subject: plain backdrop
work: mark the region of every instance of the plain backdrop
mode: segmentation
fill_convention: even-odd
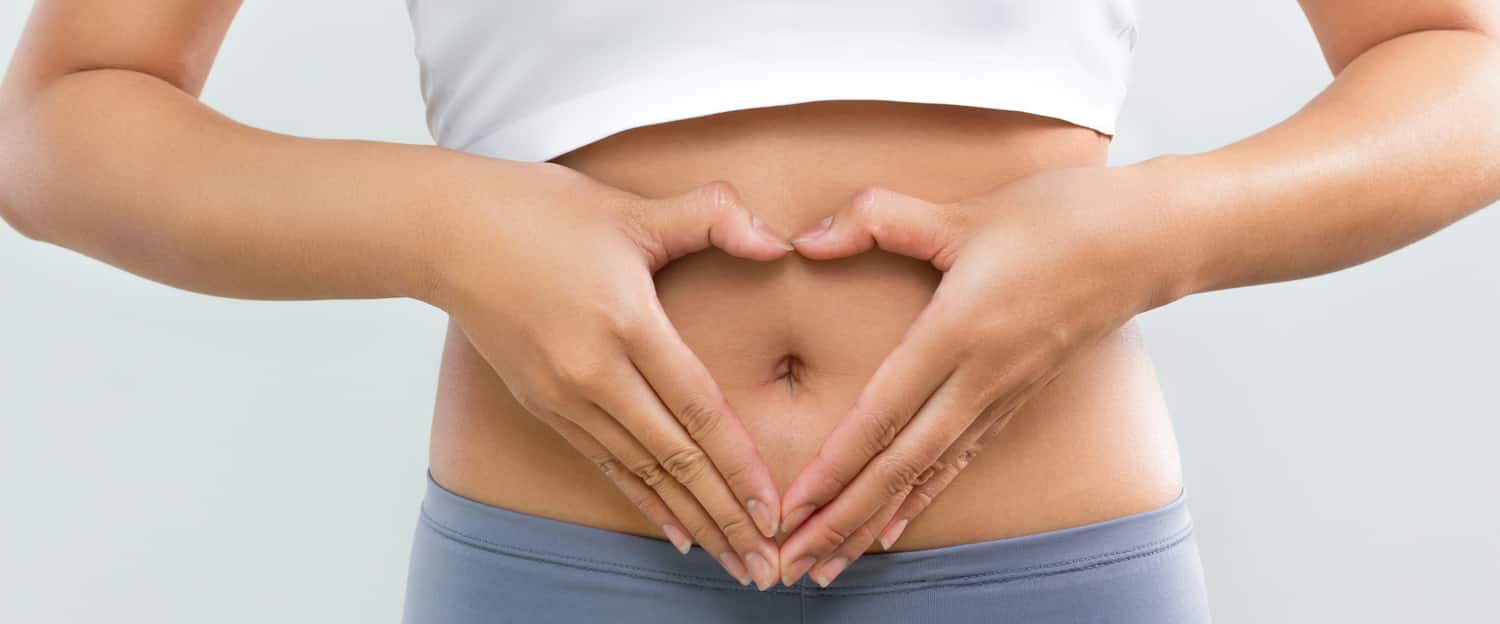
[[[445,315],[414,301],[255,302],[203,296],[154,283],[64,249],[31,241],[0,225],[0,622],[397,622],[408,550],[419,502]],[[1500,211],[1489,209],[1396,253],[1335,275],[1193,296],[1141,317],[1180,436],[1191,500],[1217,622],[1468,622],[1492,619],[1500,571],[1500,395]],[[231,30],[202,98],[244,123],[293,134],[429,143],[404,2],[261,0],[247,3]],[[1293,113],[1332,79],[1295,1],[1141,0],[1137,64],[1110,162],[1121,165],[1161,153],[1209,150],[1263,129]],[[8,61],[32,2],[0,0],[0,60]]]

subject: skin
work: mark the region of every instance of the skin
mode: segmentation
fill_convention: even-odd
[[[654,292],[651,274],[673,259],[711,246],[741,258],[767,262],[787,254],[790,245],[756,221],[727,181],[709,181],[666,198],[648,198],[609,186],[560,165],[496,160],[428,146],[290,137],[240,125],[196,100],[238,3],[189,0],[119,3],[106,0],[38,1],[0,93],[0,214],[23,235],[78,251],[154,281],[217,296],[265,299],[412,297],[446,310],[520,401],[602,471],[654,523],[675,528],[718,556],[734,576],[774,584],[778,563],[774,532],[780,496],[759,453],[705,369],[667,321]],[[583,261],[571,249],[590,249]]]
[[[1426,2],[1306,0],[1302,3],[1336,79],[1296,114],[1263,132],[1211,152],[1161,157],[1123,168],[1073,168],[1036,174],[959,202],[932,202],[876,187],[858,193],[821,234],[818,226],[793,238],[799,254],[813,259],[837,258],[874,247],[928,261],[946,273],[933,298],[781,501],[791,535],[781,544],[784,578],[792,582],[805,571],[824,587],[878,539],[888,546],[1000,429],[1016,408],[1056,377],[1071,354],[1135,315],[1195,293],[1308,277],[1350,267],[1410,244],[1500,198],[1500,124],[1485,123],[1500,106],[1500,8],[1491,2],[1454,0]],[[817,510],[802,521],[804,506]]]
[[[41,1],[0,97],[0,215],[28,236],[72,248],[157,281],[212,294],[253,298],[413,297],[444,308],[519,401],[598,467],[655,523],[685,527],[714,554],[755,552],[789,584],[806,571],[825,586],[886,529],[923,511],[1002,425],[1042,395],[1063,368],[1135,314],[1194,293],[1308,276],[1351,266],[1413,242],[1494,200],[1500,190],[1498,129],[1463,125],[1500,105],[1493,10],[1478,2],[1304,3],[1337,80],[1298,114],[1269,130],[1211,153],[1163,157],[1125,168],[1069,167],[1026,175],[960,199],[936,192],[920,197],[874,186],[853,194],[822,236],[796,235],[798,254],[825,262],[875,247],[929,262],[944,274],[935,294],[783,497],[713,381],[673,329],[649,283],[652,272],[711,243],[731,255],[762,263],[787,259],[778,239],[758,234],[735,188],[721,181],[655,200],[552,165],[497,162],[427,147],[292,138],[250,129],[215,114],[195,100],[234,5],[157,0],[153,5]],[[790,529],[778,550],[744,506],[754,496]],[[601,262],[585,268],[547,250],[574,245],[601,249]],[[557,320],[511,302],[537,296],[571,311]],[[562,294],[524,277],[560,272],[581,286]],[[161,169],[191,183],[161,185]],[[651,410],[642,383],[663,397]],[[804,519],[788,513],[806,504],[817,511]],[[422,180],[405,179],[414,166],[429,174]]]
[[[1063,121],[1010,111],[896,102],[845,100],[741,110],[631,129],[562,155],[556,161],[608,184],[647,196],[670,196],[719,176],[733,180],[746,202],[779,231],[794,232],[836,212],[854,193],[874,182],[933,199],[958,200],[1006,182],[1058,168],[1103,165],[1110,137]],[[919,260],[877,250],[845,258],[814,261],[793,253],[770,262],[749,261],[711,249],[673,262],[654,276],[659,298],[674,326],[712,374],[783,490],[811,459],[884,358],[930,300],[944,273]],[[915,520],[893,549],[912,550],[999,539],[1115,518],[1160,507],[1182,492],[1181,468],[1171,422],[1138,330],[1130,323],[1074,357],[1066,372],[1013,416],[1004,433]],[[451,329],[444,348],[428,459],[433,478],[444,488],[492,506],[658,539],[668,538],[595,469],[525,410],[460,331]]]

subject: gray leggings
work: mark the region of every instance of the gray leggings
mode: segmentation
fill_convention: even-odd
[[[928,549],[867,554],[858,559],[826,589],[804,577],[793,587],[777,585],[766,592],[740,585],[697,545],[684,557],[666,541],[531,515],[479,503],[442,489],[430,477],[411,556],[404,619],[407,624],[468,624],[514,622],[597,622],[653,624],[739,622],[769,623],[1058,622],[1184,624],[1209,622],[1203,574],[1184,497],[1161,508],[1108,521],[1027,536]]]

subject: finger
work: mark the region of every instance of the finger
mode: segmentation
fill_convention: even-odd
[[[675,259],[714,246],[734,256],[757,260],[772,260],[780,258],[794,247],[750,211],[732,183],[724,180],[715,180],[672,197],[643,199],[632,212],[633,220],[654,247],[653,271]]]
[[[987,444],[994,440],[1027,402],[1055,379],[1062,369],[1053,371],[1039,382],[1032,384],[992,405],[944,454],[935,464],[936,468],[931,478],[914,488],[891,519],[882,525],[877,534],[884,550],[888,550],[894,545],[910,521],[926,509]]]
[[[983,408],[975,394],[980,387],[959,376],[952,376],[933,395],[887,448],[872,459],[852,482],[828,504],[812,516],[782,544],[783,560],[798,562],[809,556],[821,560],[829,557],[852,535],[871,520],[877,510],[894,500],[903,500],[914,487],[932,477],[931,466],[975,420]]]
[[[802,565],[815,561],[807,570],[809,577],[821,587],[825,588],[855,561],[865,553],[877,538],[876,530],[888,523],[902,504],[902,498],[893,498],[878,509],[869,521],[849,535],[841,545],[830,555],[818,561],[810,555],[801,559]]]
[[[764,589],[774,583],[779,560],[777,546],[763,535],[771,529],[759,531],[751,512],[766,514],[771,511],[765,502],[748,507],[741,503],[711,459],[707,449],[694,440],[662,402],[661,398],[634,368],[615,377],[612,390],[600,393],[592,399],[626,430],[631,433],[656,460],[667,475],[688,489],[718,525],[734,550],[748,567],[758,586]],[[689,403],[684,412],[689,417],[689,428],[706,426],[729,432],[728,424],[703,425],[713,419],[727,419],[727,407],[720,398],[718,402]],[[740,470],[734,475],[744,481],[751,460],[759,464],[759,456],[731,459],[724,463]],[[737,450],[743,452],[742,448],[720,446],[715,451]],[[748,435],[742,428],[738,431],[748,440]],[[709,429],[693,429],[703,433]],[[775,517],[767,516],[773,524]]]
[[[964,432],[942,456],[917,478],[916,484],[906,496],[893,497],[880,506],[868,522],[850,534],[832,554],[820,560],[812,556],[805,556],[789,567],[793,570],[792,581],[804,570],[822,587],[826,587],[863,554],[878,540],[884,550],[889,550],[911,519],[921,513],[973,458],[982,446],[998,434],[1015,410],[997,417],[1000,404],[996,403],[982,413],[978,419]]]
[[[957,243],[964,213],[951,205],[931,202],[881,187],[868,187],[856,193],[841,210],[809,229],[794,235],[791,241],[798,253],[808,258],[818,260],[852,256],[877,247],[883,250],[931,262],[941,270],[946,270],[951,263],[952,249]]]
[[[585,430],[570,420],[553,415],[541,419],[552,427],[574,448],[604,473],[631,502],[651,521],[658,524],[676,549],[685,556],[693,543],[692,532],[674,513],[658,493],[633,472],[627,469],[619,459]],[[646,454],[643,448],[639,454]]]
[[[878,367],[847,414],[835,427],[813,458],[793,480],[782,500],[783,519],[780,531],[791,534],[821,506],[832,500],[853,480],[872,458],[886,449],[918,410],[957,367],[951,332],[940,329],[938,318],[942,310],[931,304],[918,317],[901,341]]]
[[[624,338],[627,353],[651,389],[697,446],[703,449],[713,466],[749,514],[760,534],[769,538],[774,537],[780,520],[780,495],[770,471],[748,431],[725,399],[716,381],[669,321],[655,298],[650,301],[654,309],[649,313],[642,329]]]
[[[801,565],[811,564],[807,569],[809,576],[822,587],[826,587],[863,554],[878,540],[884,550],[889,550],[906,526],[908,520],[921,513],[969,462],[983,444],[997,435],[1009,417],[997,418],[992,417],[994,410],[987,410],[985,414],[965,431],[943,455],[917,479],[917,484],[906,497],[894,497],[883,504],[865,524],[849,535],[831,555],[821,560],[808,556],[800,560]]]
[[[889,550],[897,541],[910,521],[931,505],[938,495],[948,487],[987,443],[995,438],[1009,421],[1015,410],[996,417],[997,410],[989,409],[927,470],[928,477],[918,483],[890,516],[881,520],[878,516],[867,527],[872,534],[876,535],[884,550]]]
[[[654,491],[682,523],[692,537],[721,563],[730,574],[743,585],[748,584],[752,577],[745,563],[709,513],[703,508],[695,495],[673,477],[641,443],[609,413],[594,404],[581,404],[571,408],[569,417],[576,420],[579,427],[595,438],[607,451],[608,457],[592,456],[600,470],[613,478],[615,474],[627,474]]]

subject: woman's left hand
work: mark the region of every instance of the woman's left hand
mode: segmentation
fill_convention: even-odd
[[[783,496],[785,542],[781,546],[782,578],[788,586],[810,570],[812,580],[826,586],[878,538],[887,550],[912,518],[928,506],[1020,406],[1059,374],[1068,356],[1123,325],[1135,315],[1175,299],[1164,218],[1159,218],[1160,193],[1129,168],[1084,167],[1050,170],[1013,181],[982,195],[951,203],[930,202],[882,188],[865,188],[841,211],[792,241],[799,253],[813,260],[859,255],[873,247],[927,261],[945,273],[930,302],[874,374],[850,410]]]

